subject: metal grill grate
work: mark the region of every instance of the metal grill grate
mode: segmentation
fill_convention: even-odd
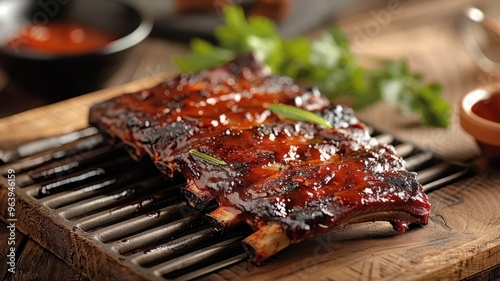
[[[207,222],[201,212],[190,207],[182,197],[178,187],[185,183],[180,179],[169,180],[160,175],[150,162],[137,162],[131,159],[122,148],[107,146],[95,128],[88,128],[81,131],[28,143],[10,150],[2,151],[0,155],[3,164],[0,168],[1,180],[4,186],[8,169],[15,169],[17,178],[16,197],[28,199],[29,204],[38,206],[56,223],[62,224],[65,231],[76,235],[76,243],[88,243],[118,262],[107,266],[117,267],[117,272],[130,272],[147,280],[181,280],[192,279],[247,259],[240,242],[251,231],[245,227],[228,232],[218,231]],[[465,166],[444,160],[411,144],[399,141],[391,135],[374,130],[371,134],[383,143],[391,143],[406,161],[408,170],[417,171],[419,180],[428,192],[463,176],[469,171]],[[63,252],[58,243],[39,242],[55,253]],[[95,277],[89,270],[93,267],[72,264],[88,276]],[[45,231],[20,225],[24,232]],[[68,263],[75,262],[63,256]],[[127,279],[127,276],[120,276],[116,279]],[[90,262],[90,257],[84,260]]]

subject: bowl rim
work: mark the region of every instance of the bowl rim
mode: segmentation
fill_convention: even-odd
[[[120,1],[112,0],[110,1],[136,12],[140,20],[139,25],[131,32],[108,43],[101,48],[84,52],[66,53],[60,53],[42,52],[26,50],[21,52],[17,50],[12,50],[3,46],[0,46],[0,52],[13,56],[24,59],[46,60],[63,59],[76,58],[88,56],[98,56],[109,55],[115,53],[117,53],[132,47],[143,41],[151,32],[154,24],[152,19],[146,15],[143,11],[136,6],[126,1]]]
[[[460,105],[460,122],[463,129],[471,135],[478,141],[491,145],[500,146],[500,123],[495,122],[481,117],[472,111],[472,106],[481,100],[485,100],[493,95],[500,95],[500,84],[495,84],[476,88],[466,94],[462,99]]]

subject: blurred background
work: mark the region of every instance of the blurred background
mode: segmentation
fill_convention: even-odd
[[[55,102],[103,88],[115,86],[162,72],[176,72],[172,60],[173,55],[185,56],[189,51],[188,41],[195,36],[213,41],[213,31],[222,21],[221,10],[223,6],[236,4],[244,7],[247,15],[260,15],[269,17],[277,22],[281,34],[288,39],[301,34],[311,38],[318,37],[321,30],[332,24],[338,25],[350,38],[353,53],[379,55],[391,58],[408,58],[413,69],[429,73],[432,80],[448,79],[439,73],[431,73],[438,64],[446,63],[445,71],[477,71],[463,68],[457,69],[457,63],[446,49],[457,48],[465,52],[482,73],[473,73],[475,80],[495,80],[496,61],[500,62],[496,52],[500,36],[467,18],[464,11],[469,7],[476,6],[484,10],[493,18],[500,14],[497,4],[492,1],[459,0],[376,1],[317,0],[312,3],[302,0],[195,0],[191,1],[171,0],[61,1],[0,0],[0,41],[5,46],[15,33],[22,33],[22,26],[32,23],[45,23],[48,19],[76,17],[81,22],[103,27],[108,31],[130,40],[112,50],[100,50],[82,55],[64,54],[62,60],[56,56],[41,56],[20,50],[0,50],[0,98],[0,118],[26,110]],[[128,4],[127,9],[103,3]],[[119,23],[130,26],[124,28],[113,26]],[[138,14],[128,9],[137,9]]]

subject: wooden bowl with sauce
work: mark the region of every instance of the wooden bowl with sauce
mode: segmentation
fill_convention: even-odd
[[[41,1],[19,0],[0,0],[0,66],[9,74],[10,79],[32,92],[57,97],[65,97],[74,96],[98,89],[102,84],[119,66],[124,54],[148,36],[152,28],[152,21],[146,18],[135,8],[119,1],[105,0],[55,0]]]
[[[482,153],[485,158],[496,163],[500,163],[500,85],[495,85],[476,89],[468,93],[462,100],[460,108],[460,122],[463,129],[475,138]]]

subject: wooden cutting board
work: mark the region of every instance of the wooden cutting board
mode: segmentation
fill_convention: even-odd
[[[500,252],[500,178],[500,167],[483,168],[475,175],[430,193],[432,213],[429,225],[401,234],[394,233],[389,225],[382,223],[371,223],[354,226],[317,238],[313,238],[287,249],[262,266],[256,267],[247,262],[240,263],[204,277],[205,280],[455,280],[465,278],[486,270],[492,276],[499,276]],[[461,6],[450,1],[441,1],[432,9],[423,10],[413,9],[418,3],[405,4],[401,13],[392,15],[391,23],[375,36],[369,36],[368,45],[358,45],[357,52],[393,57],[408,57],[413,70],[424,73],[427,80],[439,81],[444,87],[444,96],[455,106],[451,127],[445,130],[415,126],[414,117],[402,117],[398,111],[382,102],[357,113],[361,118],[384,130],[437,152],[447,157],[464,161],[477,157],[478,151],[473,140],[461,130],[456,113],[459,100],[469,90],[492,79],[488,76],[480,76],[466,53],[456,32],[455,17]],[[97,92],[60,103],[37,109],[0,120],[0,150],[27,140],[71,131],[87,126],[87,111],[91,104],[125,92],[137,90],[157,83],[164,75],[159,75],[122,86]],[[345,26],[354,43],[368,24],[374,20],[373,15],[362,19],[340,22],[340,26]],[[446,2],[455,9],[439,6]],[[413,38],[421,39],[416,43]],[[420,21],[427,21],[424,26]],[[5,206],[0,206],[2,213]]]

